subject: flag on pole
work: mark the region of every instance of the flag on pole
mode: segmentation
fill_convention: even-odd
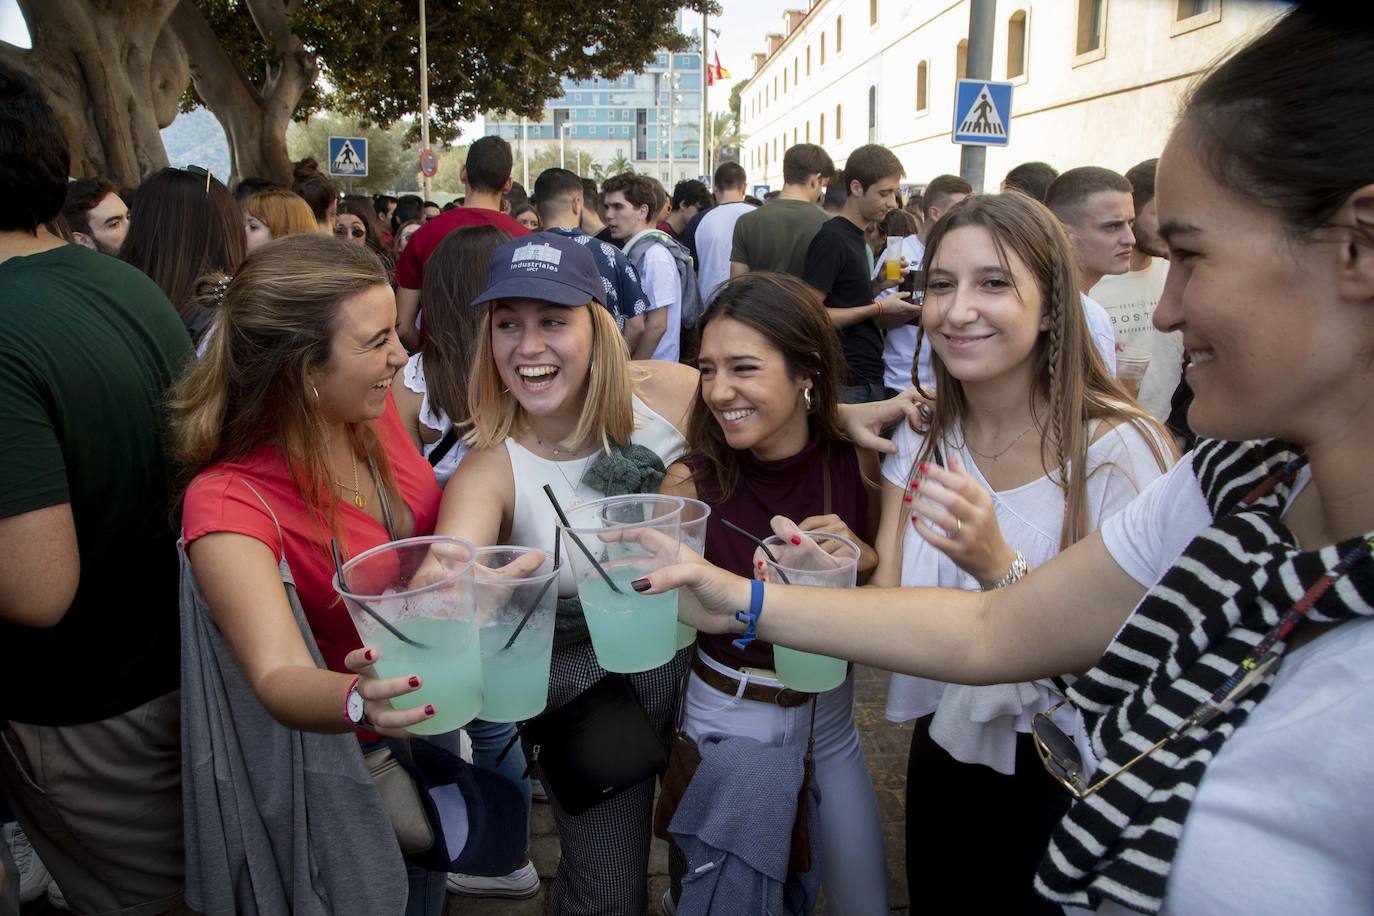
[[[722,67],[719,58],[718,52],[713,52],[714,60],[713,64],[707,67],[707,76],[708,86],[713,85],[720,80],[727,80],[732,78],[730,72]]]

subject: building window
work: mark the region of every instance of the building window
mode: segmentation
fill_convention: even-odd
[[[798,58],[794,57],[793,72],[793,84],[794,86],[798,85],[799,79]]]
[[[1177,5],[1175,19],[1179,21],[1206,13],[1211,11],[1214,5],[1213,0],[1177,0]]]
[[[835,43],[836,53],[842,53],[842,16],[836,16],[835,31],[836,34]]]
[[[918,64],[916,75],[916,89],[915,93],[916,103],[916,111],[921,112],[926,111],[928,107],[928,63],[923,61]]]
[[[805,126],[805,142],[810,143],[811,141],[811,124],[808,119]]]
[[[798,130],[795,126],[793,130],[792,141],[792,145],[796,145],[798,141]]]
[[[1078,0],[1077,30],[1075,46],[1076,55],[1081,55],[1101,50],[1103,43],[1103,29],[1106,0]]]
[[[967,66],[968,44],[967,39],[963,39],[958,44],[956,48],[956,79],[967,79]]]
[[[842,132],[842,106],[837,104],[835,111],[835,138],[837,142],[841,140]]]
[[[1222,0],[1176,0],[1174,21],[1171,30],[1171,37],[1179,35],[1220,21]]]
[[[788,87],[788,73],[785,67],[782,72],[782,86],[783,92],[786,92]]]
[[[1025,11],[1019,9],[1008,19],[1008,39],[1006,73],[1006,78],[1010,80],[1025,75],[1027,46],[1026,17]]]
[[[826,46],[826,39],[825,34],[823,31],[820,36],[819,49],[819,63],[823,66],[825,62]]]
[[[811,76],[811,47],[808,45],[805,52],[806,67],[805,69],[806,75]]]
[[[868,143],[877,143],[877,92],[876,85],[870,85],[868,92]]]
[[[876,25],[878,20],[878,0],[869,0],[869,7],[870,25]]]
[[[823,112],[819,115],[818,132],[818,143],[824,146],[825,140],[825,115]]]
[[[778,97],[778,78],[779,77],[775,76],[773,82],[773,100],[776,101]]]

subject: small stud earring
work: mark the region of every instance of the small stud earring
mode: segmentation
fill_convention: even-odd
[[[803,389],[804,399],[806,408],[809,412],[812,408],[811,388],[808,388]]]

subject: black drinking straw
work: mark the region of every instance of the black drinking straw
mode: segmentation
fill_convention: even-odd
[[[747,531],[725,519],[721,519],[722,525],[743,536],[758,546],[777,569],[778,574],[784,584],[791,584],[776,557],[764,542]]]
[[[397,638],[407,644],[420,648],[428,648],[427,645],[413,640],[403,634],[393,625],[375,612],[364,601],[354,601],[355,604]],[[343,567],[340,554],[336,539],[331,539],[331,551],[336,568],[336,573],[340,589],[344,591],[349,591],[344,579]]]
[[[503,652],[509,649],[529,621],[550,587],[558,580],[561,560],[561,539],[556,528],[553,567],[554,575],[546,581],[504,646],[499,651]]]
[[[551,486],[546,484],[543,488],[561,522],[571,539],[591,563],[607,584],[616,594],[625,594],[614,582],[577,535],[573,533],[567,517],[552,490]]]

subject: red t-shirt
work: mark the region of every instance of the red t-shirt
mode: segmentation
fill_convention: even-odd
[[[362,646],[348,612],[331,585],[334,569],[328,546],[328,532],[310,515],[291,478],[286,461],[274,446],[265,446],[241,461],[217,464],[199,473],[188,488],[183,507],[183,528],[186,544],[214,532],[234,532],[263,541],[280,559],[282,545],[308,622],[328,669],[345,673],[344,656]],[[442,495],[428,462],[419,454],[403,427],[393,401],[388,396],[386,412],[374,424],[393,469],[401,497],[414,515],[416,536],[433,534]],[[340,545],[346,559],[391,540],[382,524],[347,499],[338,502],[338,519],[342,537]],[[271,513],[243,481],[247,480],[271,508]],[[272,513],[282,527],[280,540]]]
[[[414,233],[397,261],[395,272],[396,283],[401,287],[417,290],[422,288],[424,266],[435,249],[450,232],[461,227],[480,225],[492,225],[514,237],[530,234],[530,230],[509,216],[501,212],[478,208],[458,207],[427,221]]]

